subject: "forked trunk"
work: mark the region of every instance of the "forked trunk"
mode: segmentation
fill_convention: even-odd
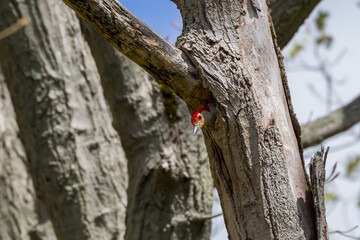
[[[314,239],[315,233],[312,201],[302,160],[297,134],[294,130],[298,124],[293,116],[281,60],[272,36],[271,25],[265,1],[259,0],[245,1],[231,0],[225,1],[203,0],[199,1],[189,0],[175,1],[183,16],[183,31],[176,44],[188,55],[195,65],[205,87],[212,93],[213,99],[207,100],[216,103],[216,122],[203,128],[215,184],[219,192],[225,220],[230,239]]]

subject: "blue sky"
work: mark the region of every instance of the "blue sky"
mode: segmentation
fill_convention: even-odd
[[[131,12],[150,27],[163,37],[168,39],[170,43],[175,43],[177,37],[181,32],[172,25],[173,20],[182,26],[182,22],[179,10],[177,9],[175,4],[169,0],[120,0],[119,2],[124,6]]]

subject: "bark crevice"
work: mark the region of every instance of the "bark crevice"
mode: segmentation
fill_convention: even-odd
[[[210,216],[211,206],[212,183],[209,166],[201,136],[191,136],[191,126],[187,117],[188,111],[184,103],[177,97],[171,94],[167,86],[160,86],[145,72],[124,56],[118,52],[84,22],[81,27],[90,46],[102,79],[102,84],[106,98],[113,114],[113,125],[121,137],[126,155],[129,160],[129,186],[128,193],[129,203],[127,213],[127,226],[126,239],[204,239],[208,239],[210,232],[210,220],[196,216]]]
[[[60,2],[54,1],[23,1],[14,0],[0,2],[1,29],[9,25],[21,16],[30,19],[31,23],[24,29],[4,40],[0,46],[0,61],[15,109],[21,137],[28,159],[30,172],[36,190],[37,198],[41,199],[52,222],[58,239],[109,239],[115,236],[123,236],[125,232],[125,214],[127,181],[125,156],[118,136],[110,123],[111,116],[104,100],[97,70],[89,49],[81,34],[79,21],[73,12]]]

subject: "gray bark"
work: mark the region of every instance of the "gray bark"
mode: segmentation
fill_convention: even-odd
[[[186,101],[187,105],[191,108],[200,104],[197,98],[193,98],[194,95],[202,96],[203,100],[209,98],[208,91],[201,86],[201,82],[198,76],[195,68],[188,57],[180,50],[165,40],[134,16],[117,1],[111,0],[86,0],[82,1],[74,0],[62,0],[76,12],[87,22],[106,38],[114,47],[145,70],[161,84],[169,87],[176,94]],[[201,95],[197,94],[199,92],[203,93]]]
[[[220,197],[230,239],[314,239],[316,235],[315,221],[313,203],[303,163],[299,126],[292,109],[281,54],[278,48],[265,1],[205,1],[177,0],[176,2],[182,14],[184,27],[182,35],[178,40],[178,45],[190,58],[196,67],[201,86],[194,76],[194,81],[190,81],[181,67],[180,72],[185,78],[179,79],[177,74],[172,75],[175,60],[167,58],[173,55],[177,56],[176,51],[161,44],[155,45],[156,53],[168,51],[169,55],[158,53],[156,63],[165,71],[151,72],[158,81],[168,86],[183,98],[191,111],[213,102],[216,106],[216,121],[203,129],[213,175]],[[130,44],[128,39],[122,38],[124,31],[129,33],[141,31],[143,25],[136,20],[134,25],[120,23],[124,18],[129,20],[129,13],[118,3],[108,0],[89,0],[83,1],[63,0],[108,38],[120,50],[131,57],[131,53],[125,50],[126,46],[135,49],[139,45],[137,56],[144,54],[145,61],[149,60],[146,56],[151,55],[151,41],[146,41],[149,29],[142,31],[146,36],[144,40],[138,37]],[[189,92],[184,92],[182,86],[189,86]],[[185,57],[180,65],[189,64]],[[166,72],[166,77],[160,74]]]
[[[325,201],[325,197],[324,195],[325,191],[326,175],[325,168],[327,155],[329,150],[329,147],[325,152],[322,147],[320,151],[316,152],[313,158],[311,159],[309,167],[310,171],[310,178],[312,187],[316,220],[317,240],[327,240],[329,239],[328,235],[328,231],[326,219]]]
[[[25,152],[21,143],[17,136],[18,130],[10,98],[5,84],[0,71],[0,220],[0,239],[9,239],[13,240],[22,239],[26,240],[30,239],[29,233],[36,224],[37,220],[35,209],[36,198],[31,179],[27,172]]]
[[[206,143],[213,175],[219,194],[226,224],[230,239],[312,239],[316,236],[311,195],[303,165],[297,129],[298,124],[292,115],[281,59],[276,43],[273,38],[265,1],[202,1],[180,0],[176,2],[183,18],[183,32],[176,43],[190,58],[196,66],[203,83],[212,93],[213,99],[208,100],[216,103],[216,121],[204,129]]]
[[[126,160],[117,134],[111,125],[111,116],[103,98],[99,75],[89,49],[82,36],[79,22],[74,13],[58,1],[28,1],[13,0],[0,2],[1,29],[5,28],[24,16],[30,20],[30,24],[24,29],[3,40],[0,46],[0,63],[13,101],[22,140],[28,158],[30,171],[38,198],[42,200],[51,219],[58,239],[121,239],[125,231],[125,214],[127,178]]]
[[[102,52],[101,47],[96,47],[96,41],[92,43],[91,41],[88,42],[94,46],[92,50],[97,62],[97,66],[103,76],[103,84],[105,88],[106,96],[113,113],[115,114],[114,124],[124,141],[125,149],[131,164],[129,166],[130,169],[130,189],[129,190],[129,198],[131,201],[129,205],[128,219],[127,221],[130,226],[127,231],[127,237],[129,239],[153,238],[160,239],[159,237],[177,239],[189,238],[198,239],[202,237],[205,239],[208,233],[208,223],[204,221],[209,218],[208,213],[210,207],[209,203],[210,195],[208,193],[211,188],[210,181],[208,181],[208,174],[206,169],[207,161],[205,161],[198,138],[183,137],[186,136],[187,132],[192,132],[189,130],[184,130],[189,124],[186,124],[187,119],[183,117],[186,115],[184,105],[179,100],[168,95],[168,89],[161,88],[150,80],[148,76],[134,67],[135,65],[116,56],[112,48],[105,48],[106,51]],[[135,35],[135,38],[129,38],[128,31],[118,39],[115,45],[119,44],[121,41],[131,40],[133,45],[136,45],[141,36],[143,40],[146,37],[149,41],[147,42],[153,46],[150,49],[149,46],[142,46],[144,48],[139,50],[139,48],[128,48],[126,44],[119,48],[132,56],[138,63],[140,62],[144,68],[173,89],[172,90],[186,99],[190,110],[210,101],[221,105],[223,108],[218,108],[218,115],[228,116],[228,112],[234,112],[234,109],[224,107],[224,101],[219,101],[219,93],[217,98],[212,96],[216,93],[216,83],[215,84],[208,80],[209,78],[215,79],[215,83],[218,79],[222,79],[224,76],[212,76],[204,70],[209,70],[204,68],[204,63],[209,64],[208,59],[201,59],[196,53],[194,54],[191,53],[192,49],[190,50],[186,46],[188,39],[185,38],[193,35],[202,38],[201,34],[198,35],[193,33],[186,35],[182,38],[184,45],[182,47],[191,57],[201,74],[196,74],[193,67],[189,60],[184,54],[169,45],[156,35],[153,35],[150,29],[145,30],[149,34],[145,36],[141,35],[143,30],[141,22],[129,14],[129,21],[125,21],[125,29],[128,29],[135,21],[140,27]],[[270,214],[264,218],[272,229],[271,237],[283,237],[279,232],[282,226],[276,223],[278,219],[274,216],[279,212],[271,213],[270,210],[273,205],[276,205],[277,199],[271,199],[275,195],[279,194],[275,190],[275,193],[266,192],[266,187],[272,187],[269,181],[275,180],[275,182],[279,179],[270,176],[273,170],[267,172],[261,168],[269,164],[268,159],[269,153],[271,151],[281,149],[275,153],[282,152],[276,156],[271,156],[271,161],[277,161],[286,157],[286,150],[284,154],[282,142],[277,139],[271,139],[284,133],[284,129],[277,129],[277,123],[274,118],[268,121],[269,124],[264,129],[258,117],[262,112],[257,110],[253,111],[246,109],[248,116],[241,115],[244,106],[239,107],[236,118],[240,118],[237,125],[238,129],[242,128],[244,136],[240,136],[240,140],[246,140],[246,134],[254,134],[259,137],[258,146],[260,150],[257,153],[260,157],[259,159],[250,159],[248,155],[244,154],[243,159],[256,163],[253,170],[257,173],[250,175],[255,178],[259,177],[261,181],[255,181],[255,185],[260,182],[265,190],[262,189],[258,192],[254,191],[254,196],[258,193],[262,194],[262,199],[264,202],[264,212],[270,211]],[[23,136],[23,133],[29,133],[29,125],[32,127],[37,124],[34,120],[34,116],[19,117],[24,119],[21,126],[22,129],[22,138],[26,140],[42,139],[42,144],[48,144],[48,153],[33,153],[32,156],[50,156],[55,159],[57,158],[65,162],[63,156],[59,156],[58,146],[63,147],[64,141],[53,140],[60,135],[60,138],[70,132],[64,133],[62,128],[64,124],[55,121],[61,118],[64,119],[64,115],[66,115],[65,120],[69,120],[71,117],[78,118],[77,112],[73,115],[73,111],[83,108],[80,102],[78,106],[67,107],[71,110],[65,113],[58,109],[59,105],[61,109],[61,104],[58,104],[59,100],[66,105],[68,104],[67,99],[64,101],[58,92],[55,93],[57,99],[51,98],[51,96],[54,96],[50,89],[54,83],[59,84],[58,78],[52,75],[51,71],[39,71],[36,73],[41,75],[40,78],[31,74],[23,74],[23,79],[46,79],[47,77],[43,75],[48,74],[50,76],[50,81],[44,84],[48,90],[48,99],[50,103],[49,109],[47,109],[41,113],[45,113],[50,126],[33,128],[40,131],[32,136]],[[91,130],[79,128],[76,126],[74,132],[71,133],[82,138],[85,134],[89,141],[94,140],[88,136],[95,136],[96,141],[91,143],[86,142],[85,144],[89,144],[89,151],[92,155],[93,151],[93,144],[103,147],[101,136],[108,141],[111,149],[114,144],[117,149],[118,143],[112,143],[117,141],[111,132],[113,131],[108,129],[99,134],[97,128],[110,125],[108,121],[99,121],[99,116],[94,116],[93,111],[96,112],[100,108],[100,111],[107,111],[100,96],[98,99],[97,96],[102,91],[96,86],[97,90],[94,90],[93,86],[89,87],[90,94],[84,94],[84,86],[80,84],[80,90],[74,90],[75,93],[69,94],[66,89],[72,89],[72,85],[69,87],[70,80],[77,82],[69,76],[68,82],[61,82],[60,85],[64,85],[56,88],[67,93],[63,95],[66,97],[80,95],[85,99],[84,101],[88,108],[85,114],[81,110],[80,113],[92,120],[93,128]],[[219,36],[224,35],[219,29],[215,29],[218,23],[215,23],[218,20],[218,16],[206,17],[207,22],[210,19],[209,23],[197,26],[196,31],[207,26],[215,27],[214,29],[205,33],[205,43],[210,40],[210,48],[218,48],[215,46],[220,44],[220,56],[215,56],[215,58],[220,57],[221,60],[235,58],[239,61],[234,66],[239,66],[240,64],[241,73],[243,75],[239,80],[240,90],[243,87],[244,81],[250,85],[246,87],[244,93],[241,93],[233,98],[240,98],[240,101],[245,99],[245,108],[250,108],[257,104],[252,103],[256,100],[252,99],[254,93],[252,92],[252,79],[247,76],[241,63],[244,60],[236,58],[236,55],[238,53],[236,47],[230,50],[235,50],[235,55],[225,56],[229,54],[229,48],[233,47],[233,44],[227,42],[224,48],[223,42],[218,43],[216,37],[214,38],[211,34]],[[230,137],[231,141],[225,141],[216,137],[211,136],[213,126],[207,126],[206,132],[208,144],[220,157],[220,160],[231,161],[233,156],[220,156],[223,155],[222,150],[219,152],[220,147],[227,146],[228,142],[238,142],[238,139]],[[85,223],[80,231],[84,232],[70,236],[79,236],[79,238],[96,238],[97,230],[93,231],[93,223],[87,219],[92,217],[91,214],[95,214],[91,211],[87,212],[84,210],[81,214],[72,214],[75,217],[75,222],[79,223],[79,215],[85,219]],[[93,63],[91,63],[91,57],[88,57],[89,51],[85,45],[85,51],[81,51],[83,62],[81,73],[83,78],[87,80],[88,85],[92,85],[91,80],[86,79],[88,77],[98,79],[97,73],[93,73],[96,69]],[[62,50],[60,54],[66,51],[61,48],[67,45],[62,45],[53,40],[52,35],[43,34],[40,38],[43,38],[34,42],[28,40],[29,46],[20,47],[20,52],[23,50],[33,51],[34,48],[31,47],[40,45],[45,48],[47,45],[55,46]],[[79,187],[83,193],[79,193],[80,197],[74,195],[73,193],[68,194],[71,189],[78,189],[77,186],[65,183],[60,188],[63,187],[65,192],[73,198],[72,201],[80,206],[92,207],[91,203],[86,203],[86,199],[81,203],[76,202],[81,198],[86,198],[86,191],[90,189],[83,186],[84,182],[79,181],[81,186]],[[100,218],[96,217],[96,220],[94,221],[97,228],[105,228],[105,235],[110,232],[114,233],[112,236],[121,236],[121,234],[117,235],[118,230],[112,230],[117,227],[110,226],[98,226],[104,224],[105,225],[120,216],[113,217],[110,221],[109,218],[101,215]],[[23,87],[19,87],[19,83],[12,82],[12,93],[17,97],[23,93],[29,96],[29,92],[32,90],[42,91],[38,89],[44,89],[44,85],[34,84],[31,88],[24,90]],[[86,176],[87,171],[92,171],[87,169],[83,170],[79,163],[79,172],[84,171],[86,173],[74,174],[74,169],[66,169],[66,167],[60,171],[55,170],[57,177],[64,178],[64,175],[69,178]],[[258,18],[257,12],[263,12],[261,5],[255,1],[252,1],[247,4],[247,10],[240,12],[245,15],[249,14],[251,18]],[[307,225],[312,225],[307,222],[313,217],[303,215],[304,209],[311,209],[311,206],[302,206],[301,200],[298,214],[300,218],[307,218],[305,224],[301,223],[307,237],[311,235]],[[59,61],[59,52],[50,52],[52,56],[41,56],[41,54],[47,55],[46,50],[35,56],[41,58],[43,57],[48,62]],[[288,126],[292,125],[296,129],[291,109],[288,102],[290,97],[286,94],[287,88],[284,86],[286,95],[284,102],[290,113],[288,116]],[[17,111],[25,112],[24,109],[33,107],[31,103],[26,103],[25,97],[17,103]],[[290,181],[291,186],[291,180],[296,181],[301,179],[301,176],[284,176],[282,174],[287,171],[283,169],[280,171],[280,182],[285,179],[285,182]],[[221,69],[223,65],[211,66],[209,69],[215,69],[215,72],[225,75],[225,79],[234,80],[234,78],[229,76],[229,71],[218,70]],[[34,33],[41,33],[42,30],[50,26],[61,31],[61,27],[51,25],[46,23],[35,29]],[[68,32],[75,40],[77,31],[79,30],[78,24],[75,28],[72,23],[70,25],[71,31]],[[39,147],[35,150],[36,143],[26,143],[26,151],[38,151]],[[114,185],[112,180],[117,178],[111,178],[106,184],[106,181],[100,180],[100,182],[111,189],[111,185]],[[244,145],[242,146],[244,150],[250,152],[256,150],[254,139],[250,136],[252,140],[251,150],[245,148]],[[82,44],[75,43],[78,48],[75,47],[75,59],[83,46]],[[124,77],[121,82],[114,80],[123,73],[130,73],[128,77]],[[33,13],[31,19],[34,20],[40,15],[47,16],[36,11],[28,12]],[[106,154],[106,151],[96,150],[95,155],[101,158]],[[116,36],[116,29],[111,28],[107,30],[114,33],[107,37],[111,39]],[[32,99],[34,103],[39,104],[42,102],[36,99],[36,95],[26,99]],[[290,163],[289,166],[280,166],[280,168],[291,168],[292,164],[296,167],[300,165],[295,161],[295,164]],[[104,53],[110,54],[116,60],[108,62],[108,57]],[[78,151],[77,147],[69,146],[72,144],[64,144],[72,150]],[[295,189],[294,194],[303,196],[300,189]],[[260,132],[250,131],[248,128],[255,126]],[[163,58],[167,58],[167,61],[172,62],[171,64],[163,65]],[[18,66],[10,71],[10,76],[16,75],[14,69],[18,70]],[[81,158],[75,154],[73,155],[76,160],[72,160],[81,162]],[[108,119],[108,113],[100,113],[103,118]],[[213,166],[213,173],[219,173],[215,162],[215,167]],[[117,200],[124,198],[119,196],[117,200],[114,200],[116,197],[110,196],[114,201],[110,203],[115,203]],[[51,7],[57,8],[58,4],[50,3],[49,10]],[[25,15],[24,12],[18,11],[18,15],[15,14],[16,17]],[[116,68],[108,69],[106,64],[112,64]],[[65,154],[68,158],[71,153],[65,151],[60,151]],[[148,216],[151,214],[157,221],[150,220]],[[75,145],[83,142],[75,138]],[[228,177],[239,177],[230,172]],[[144,52],[153,52],[145,57],[143,54]],[[74,64],[79,62],[72,59],[69,61]],[[202,83],[207,87],[201,86],[199,76],[203,81]],[[99,180],[93,175],[88,178],[95,178],[98,184]],[[256,164],[261,165],[260,171],[258,171]],[[65,234],[74,234],[73,229]],[[98,25],[98,30],[102,30],[102,25]],[[153,50],[161,50],[154,55]],[[130,110],[136,112],[134,114],[128,114]],[[169,196],[165,196],[163,191],[167,191]],[[119,71],[113,71],[120,65]],[[291,191],[285,189],[285,195]],[[23,56],[18,51],[17,57]],[[298,227],[295,222],[291,227]],[[59,225],[58,230],[65,230]],[[231,31],[228,39],[233,37]],[[13,49],[19,50],[15,47],[16,44],[13,44]],[[181,146],[180,150],[175,147],[177,145]],[[145,211],[139,211],[140,208],[145,208]],[[151,106],[147,106],[146,103],[151,102]],[[108,214],[108,209],[106,209],[104,215]],[[159,197],[156,199],[152,199],[151,196]],[[66,75],[65,78],[68,78],[67,73],[60,73]],[[244,123],[241,118],[247,118]],[[45,204],[49,207],[51,201]],[[91,69],[93,72],[88,73],[88,69]],[[115,170],[117,172],[124,171],[124,168],[122,170]],[[236,79],[239,72],[235,72]],[[239,88],[239,86],[232,88],[232,90]],[[20,89],[21,93],[14,93]],[[119,106],[126,106],[120,110]],[[38,112],[35,118],[41,115]],[[224,153],[233,153],[232,150]],[[97,192],[97,189],[92,189],[93,192]],[[280,215],[286,216],[280,211]],[[42,8],[36,9],[41,12]],[[294,136],[299,134],[295,131]],[[62,220],[56,219],[57,223]],[[131,79],[136,78],[133,83]],[[100,196],[101,202],[104,198]],[[77,38],[75,41],[82,41]],[[197,176],[200,171],[200,178]],[[204,7],[209,10],[209,6]],[[106,49],[111,49],[108,53]],[[217,180],[225,177],[221,176]],[[205,45],[204,51],[208,46]],[[201,48],[195,44],[195,47]],[[169,60],[168,53],[171,56]],[[65,70],[70,67],[64,67]],[[92,83],[97,86],[98,83]],[[42,134],[47,136],[38,136]],[[227,11],[225,6],[223,9]],[[154,48],[154,44],[158,46]],[[279,61],[281,67],[281,59]],[[6,67],[8,63],[4,63]],[[122,150],[114,150],[113,152]],[[235,160],[237,157],[235,152]],[[230,118],[230,123],[233,120]],[[108,135],[111,135],[109,140]],[[294,154],[289,158],[294,157]],[[27,68],[25,72],[28,73]],[[90,109],[94,107],[95,110]],[[205,203],[202,205],[203,200]],[[258,206],[259,204],[253,203]],[[123,212],[124,206],[121,211]],[[230,17],[234,17],[236,14]],[[215,59],[217,62],[219,59]],[[30,86],[26,84],[26,87]],[[216,134],[216,130],[213,133]],[[217,155],[214,159],[217,159]],[[285,177],[289,177],[290,180]],[[204,184],[204,188],[201,185]],[[232,26],[229,27],[231,30]],[[101,195],[103,192],[98,194]],[[232,130],[229,128],[227,130]],[[80,131],[85,131],[86,133]]]
[[[23,240],[34,239],[44,239],[51,240],[55,238],[52,226],[44,210],[43,205],[37,200],[30,175],[28,174],[27,163],[27,159],[24,148],[18,136],[19,130],[16,122],[15,115],[10,96],[2,75],[0,70],[0,220],[0,239],[12,240],[25,239]]]
[[[196,70],[192,64],[188,57],[161,37],[138,19],[118,2],[111,0],[86,0],[82,1],[72,0],[62,0],[68,5],[101,34],[117,49],[144,69],[158,81],[165,85],[169,86],[176,94],[181,96],[191,108],[199,104],[192,96],[202,89]],[[310,3],[306,0],[287,1],[281,0],[268,0],[270,10],[274,19],[275,27],[280,39],[280,47],[284,47],[320,0],[311,0]],[[210,97],[206,90],[201,93],[203,100]]]
[[[127,224],[126,239],[132,240],[139,239],[208,239],[210,231],[210,219],[213,187],[205,147],[200,136],[193,136],[187,110],[184,102],[174,96],[167,88],[159,86],[146,72],[117,51],[101,36],[84,22],[84,31],[101,75],[104,92],[114,116],[113,125],[120,134],[129,163],[129,201],[127,216]]]

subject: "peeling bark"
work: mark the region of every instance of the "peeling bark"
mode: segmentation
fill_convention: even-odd
[[[317,240],[327,240],[329,239],[328,235],[328,231],[326,219],[325,200],[325,195],[324,197],[325,191],[326,175],[325,168],[326,160],[329,149],[328,147],[326,151],[322,147],[320,151],[316,152],[313,158],[311,159],[309,167],[310,171],[310,176],[313,195],[316,220]]]
[[[189,58],[160,38],[129,13],[119,4],[114,1],[85,0],[85,1],[63,0],[107,37],[116,47],[129,56],[161,82],[184,99],[190,110],[212,103],[216,105],[216,121],[203,129],[215,184],[218,188],[230,239],[313,239],[316,235],[311,194],[309,190],[301,156],[301,146],[297,129],[297,122],[293,115],[280,55],[273,37],[265,1],[251,0],[245,1],[181,0],[175,1],[182,13],[184,24],[183,32],[178,41],[179,48],[187,54]],[[137,158],[131,163],[137,171],[131,178],[135,179],[130,187],[137,190],[129,195],[129,199],[134,200],[137,196],[142,202],[134,206],[157,207],[164,205],[162,201],[153,202],[142,195],[159,194],[146,188],[148,183],[156,185],[157,189],[166,188],[176,188],[172,183],[178,179],[188,182],[187,171],[173,171],[173,165],[180,161],[172,161],[172,150],[166,150],[159,155],[167,161],[157,161],[156,167],[152,163],[140,164],[142,160]],[[160,143],[148,140],[146,147],[137,145],[138,139],[147,138],[148,132],[138,132],[129,127],[125,144],[129,150],[128,156],[138,154],[142,150],[149,150]],[[150,123],[152,116],[139,111],[127,126]],[[176,134],[159,131],[159,139],[178,141]],[[145,222],[140,225],[140,230],[150,226],[150,222]],[[134,91],[136,97],[148,98]],[[133,207],[129,207],[129,212],[140,210]],[[163,186],[163,179],[167,179],[168,185]],[[147,87],[136,84],[134,88]],[[133,99],[125,99],[134,105]],[[151,132],[152,128],[148,126],[147,131]],[[151,99],[154,104],[158,99]],[[193,64],[197,71],[195,75]]]
[[[105,95],[111,108],[114,117],[113,124],[120,134],[129,163],[129,201],[127,216],[127,230],[126,239],[132,240],[141,239],[209,239],[210,229],[210,219],[206,218],[211,214],[212,194],[213,186],[204,144],[200,136],[191,136],[191,126],[185,104],[171,93],[166,87],[160,86],[143,70],[116,50],[102,37],[86,23],[82,26],[101,75]]]
[[[183,99],[187,104],[191,111],[195,110],[195,106],[206,103],[211,94],[201,86],[201,82],[195,68],[188,57],[161,37],[138,19],[130,12],[118,2],[113,0],[86,0],[82,1],[74,0],[63,0],[67,5],[75,11],[86,21],[100,33],[117,49],[144,69],[151,75],[161,84],[168,86],[172,91]],[[286,7],[283,7],[285,3],[281,0],[269,0],[270,7],[275,24],[276,30],[280,38],[280,47],[284,47],[294,34],[319,1],[320,0],[313,0],[309,6],[305,0],[297,0],[295,4],[286,2]],[[256,1],[251,1],[250,5],[256,9],[257,7]],[[289,13],[298,16],[293,19]],[[292,29],[290,32],[284,25]],[[193,95],[199,96],[194,100]]]
[[[81,1],[75,0],[62,0],[82,17],[87,22],[99,32],[117,49],[144,69],[160,83],[169,87],[178,95],[191,101],[193,92],[198,90],[200,82],[195,69],[188,57],[181,51],[165,40],[134,16],[117,1],[111,0],[85,0]]]
[[[111,116],[104,100],[97,70],[89,49],[82,36],[79,22],[75,14],[59,1],[28,1],[13,0],[0,2],[0,27],[3,29],[25,16],[30,22],[26,28],[3,40],[0,46],[0,63],[13,101],[22,140],[28,157],[29,167],[38,198],[42,200],[51,219],[58,239],[121,239],[125,231],[125,214],[127,178],[126,160],[117,134],[111,125]]]
[[[301,160],[301,148],[297,123],[292,111],[280,54],[272,37],[264,1],[204,1],[176,0],[184,19],[184,31],[177,44],[190,58],[166,42],[114,1],[87,1],[64,0],[111,41],[119,49],[185,100],[190,110],[213,102],[217,107],[217,119],[214,123],[205,127],[204,132],[214,178],[219,191],[230,239],[246,238],[261,239],[311,239],[315,236],[312,202]],[[1,27],[8,26],[19,17],[26,16],[31,20],[31,27],[7,40],[0,48],[0,61],[6,73],[26,151],[29,156],[31,172],[39,197],[43,199],[53,221],[59,239],[93,239],[122,238],[124,231],[124,200],[126,183],[124,158],[118,137],[110,125],[110,116],[101,94],[96,67],[82,38],[78,21],[60,3],[28,1],[29,8],[22,2],[13,0],[0,5],[0,15],[6,20]],[[130,179],[127,239],[159,238],[185,239],[207,237],[209,205],[199,203],[209,196],[207,192],[211,187],[206,168],[207,162],[197,137],[183,139],[186,134],[186,110],[179,100],[168,95],[168,89],[155,84],[142,72],[134,68],[133,64],[116,56],[112,62],[96,47],[92,48],[114,116],[114,125],[122,137],[129,160]],[[107,69],[106,64],[121,65],[119,72]],[[132,73],[120,81],[114,80],[123,73]]]
[[[183,31],[176,44],[190,57],[197,69],[204,86],[208,88],[214,97],[208,100],[216,103],[216,122],[204,129],[206,143],[215,184],[218,190],[230,239],[312,239],[316,236],[311,195],[302,161],[297,134],[294,130],[297,124],[291,114],[291,109],[286,95],[288,90],[283,82],[283,74],[280,70],[281,64],[277,55],[270,28],[266,5],[264,1],[201,1],[181,0],[176,2],[183,18]]]

